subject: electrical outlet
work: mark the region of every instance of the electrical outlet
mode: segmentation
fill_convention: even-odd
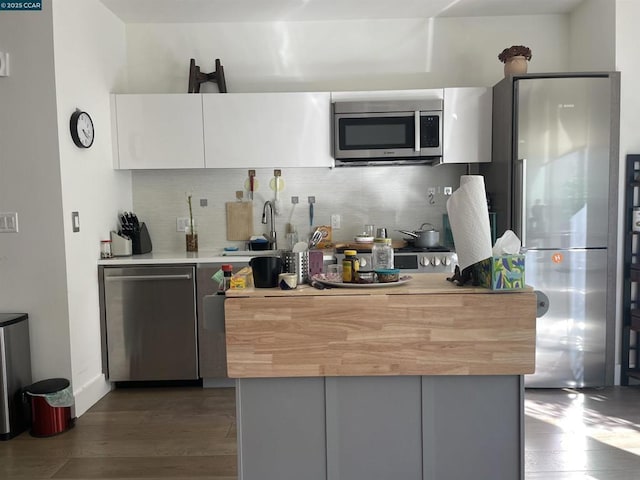
[[[204,198],[203,198],[201,199],[200,200],[200,207],[207,207],[208,205],[208,199]]]
[[[292,196],[291,199],[291,203],[294,204],[294,205],[299,203],[299,197],[297,196]]]
[[[444,187],[443,191],[444,193],[444,195],[452,195],[452,187]]]
[[[427,190],[427,195],[430,196],[431,196],[435,195],[436,191],[435,187],[429,187]]]
[[[189,218],[187,217],[177,217],[176,220],[176,231],[179,232],[185,232],[189,224]]]
[[[341,227],[341,216],[338,214],[332,214],[331,217],[331,225],[332,229],[340,229]]]

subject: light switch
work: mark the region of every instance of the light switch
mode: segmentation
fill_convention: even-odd
[[[8,77],[9,75],[9,53],[5,52],[0,52],[0,77]]]
[[[18,216],[17,212],[8,212],[6,213],[0,213],[0,233],[18,233]]]
[[[73,232],[79,232],[80,230],[79,216],[79,212],[72,212],[72,224]]]

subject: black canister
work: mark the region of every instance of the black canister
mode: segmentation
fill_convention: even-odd
[[[258,256],[251,259],[249,263],[252,269],[252,272],[255,288],[272,288],[278,286],[278,276],[282,271],[282,262],[279,257],[269,256]]]

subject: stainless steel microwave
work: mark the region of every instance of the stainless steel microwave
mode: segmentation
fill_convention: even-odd
[[[334,135],[334,157],[336,166],[387,165],[394,164],[439,163],[442,156],[442,135],[443,99],[430,99],[415,101],[410,100],[394,101],[362,101],[334,102],[333,107]]]

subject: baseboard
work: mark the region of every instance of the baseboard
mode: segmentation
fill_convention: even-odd
[[[235,387],[236,379],[230,378],[206,378],[202,380],[202,384],[203,388],[222,388]]]
[[[104,374],[100,374],[80,388],[74,388],[74,394],[75,408],[74,417],[79,417],[83,414],[96,403],[112,389],[112,384],[105,379]]]

